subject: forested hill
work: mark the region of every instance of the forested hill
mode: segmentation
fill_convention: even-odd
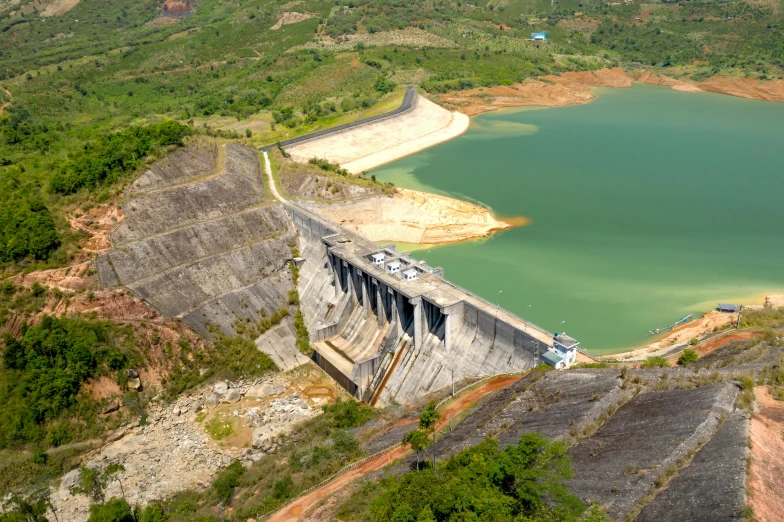
[[[0,263],[65,264],[75,249],[63,212],[111,199],[146,162],[193,133],[223,132],[261,144],[388,110],[400,102],[403,85],[411,83],[430,93],[517,82],[533,76],[614,66],[655,68],[680,77],[701,80],[715,74],[778,78],[784,65],[781,0],[746,0],[627,3],[590,0],[354,0],[318,1],[258,0],[230,1],[86,0],[0,0],[0,147]],[[531,32],[547,31],[547,42],[531,42]],[[171,119],[187,127],[149,127]]]

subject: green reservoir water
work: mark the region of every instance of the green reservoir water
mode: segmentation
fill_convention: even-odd
[[[599,89],[597,99],[586,105],[548,109],[508,110],[475,117],[468,132],[456,139],[373,171],[380,180],[393,182],[398,186],[432,191],[482,203],[501,216],[528,216],[533,223],[497,234],[490,239],[430,248],[414,253],[433,266],[443,266],[449,279],[552,331],[567,331],[593,354],[609,354],[650,341],[646,332],[669,325],[687,314],[708,311],[718,302],[759,302],[764,293],[784,290],[784,105],[711,94],[679,93],[663,87],[636,85],[630,89]]]

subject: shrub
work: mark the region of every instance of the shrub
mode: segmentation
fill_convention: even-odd
[[[137,522],[126,500],[117,498],[113,498],[103,504],[94,504],[90,506],[90,515],[87,522]]]
[[[698,357],[697,353],[693,350],[689,349],[685,349],[678,358],[677,363],[679,365],[687,365],[697,361]]]
[[[212,488],[214,493],[220,502],[228,502],[235,489],[239,484],[240,477],[247,471],[239,461],[235,461],[220,472],[213,484]]]
[[[300,310],[297,310],[294,319],[294,324],[296,332],[296,346],[302,353],[309,356],[313,354],[313,349],[309,343],[309,332],[304,322],[304,318]]]
[[[657,356],[650,356],[643,362],[643,366],[649,368],[660,367],[664,367],[668,366],[667,360],[663,357]]]

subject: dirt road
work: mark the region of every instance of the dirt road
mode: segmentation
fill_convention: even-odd
[[[781,520],[781,514],[784,510],[784,483],[780,480],[784,469],[784,419],[784,403],[776,400],[770,395],[766,386],[755,387],[756,400],[759,411],[752,416],[750,428],[750,437],[751,459],[748,481],[749,504],[753,510],[754,519],[763,522]]]
[[[12,98],[11,92],[4,88],[2,88],[2,89],[8,97],[9,101],[1,105],[0,106],[0,115],[2,115],[5,109],[8,105],[10,105]]]
[[[393,450],[368,461],[337,477],[332,481],[293,502],[271,516],[267,521],[272,522],[291,522],[300,520],[301,516],[323,499],[342,488],[356,479],[387,466],[396,460],[407,455],[410,451],[407,447],[399,446]],[[459,397],[441,411],[441,417],[436,428],[441,429],[452,419],[470,407],[483,397],[520,380],[523,376],[504,376],[495,378]]]

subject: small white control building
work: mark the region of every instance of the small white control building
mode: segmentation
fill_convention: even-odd
[[[577,349],[579,342],[564,333],[560,334],[556,332],[553,338],[553,346],[552,350],[563,359],[564,366],[569,366],[576,362]]]
[[[403,272],[404,280],[409,281],[416,280],[418,277],[418,273],[416,269],[411,268],[411,269],[406,270]]]
[[[389,263],[388,263],[386,267],[387,273],[391,274],[399,272],[401,267],[401,263],[398,261],[393,261]]]
[[[383,252],[381,252],[372,255],[372,264],[378,266],[382,265],[384,261],[386,256]]]

